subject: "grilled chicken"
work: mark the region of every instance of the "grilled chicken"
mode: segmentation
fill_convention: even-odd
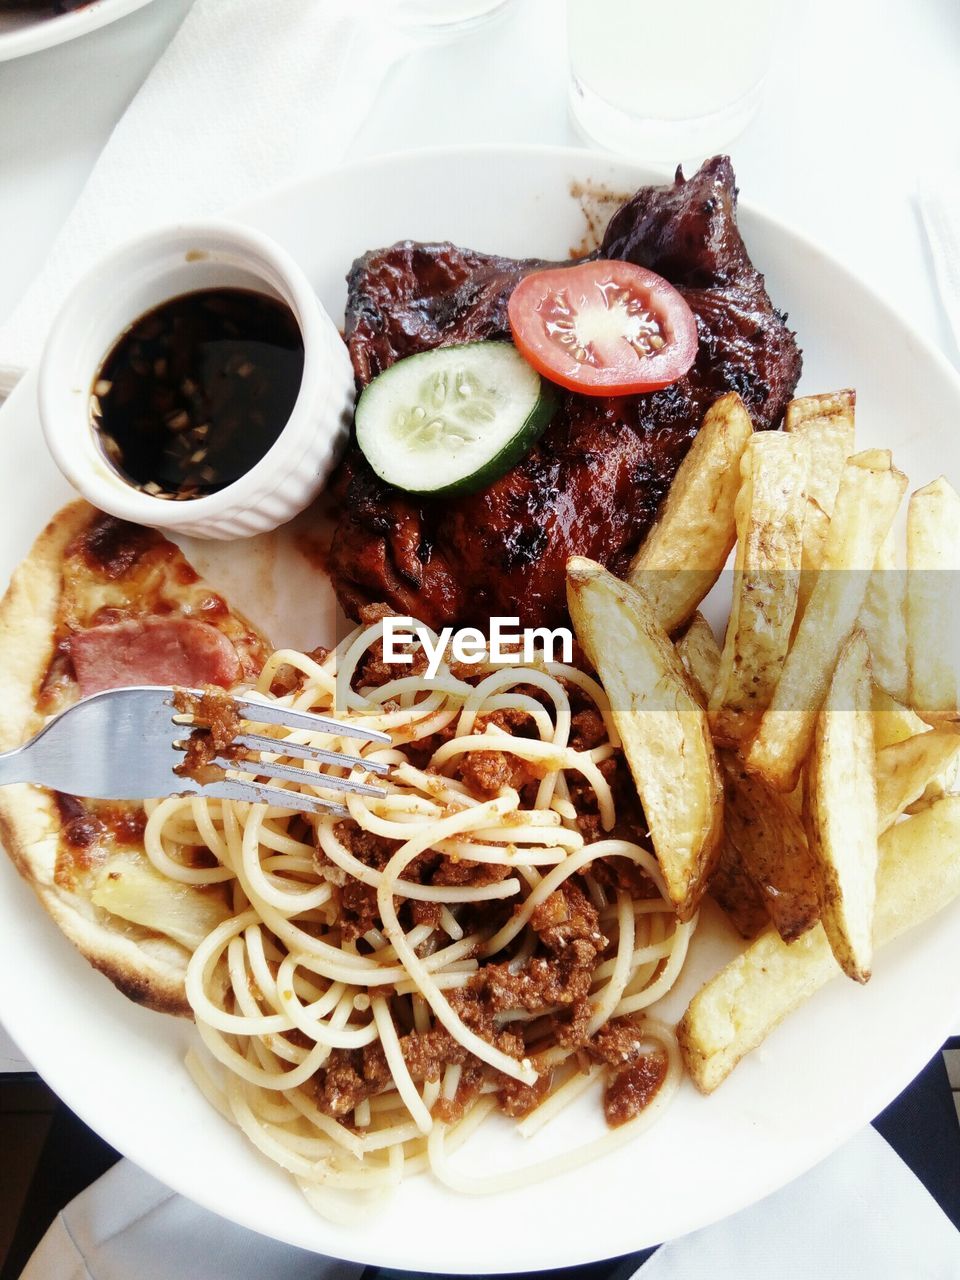
[[[651,523],[709,404],[730,389],[741,395],[758,429],[776,428],[799,379],[801,359],[795,338],[767,295],[762,275],[751,264],[735,222],[736,189],[729,159],[717,156],[686,181],[679,170],[672,186],[642,188],[611,219],[598,256],[625,259],[664,275],[683,294],[697,319],[700,350],[687,376],[659,392],[628,397],[594,398],[566,392],[547,431],[519,464],[484,491],[464,497],[420,499],[380,482],[354,445],[341,467],[337,483],[341,511],[329,561],[340,603],[352,618],[365,603],[383,602],[432,626],[486,624],[490,615],[516,616],[525,626],[556,625],[566,620],[565,567],[569,555],[586,555],[621,573]],[[361,257],[350,271],[346,337],[360,388],[398,359],[439,346],[509,336],[506,302],[519,279],[547,263],[510,260],[442,244],[406,242]]]

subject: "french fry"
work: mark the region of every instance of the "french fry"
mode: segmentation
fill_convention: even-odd
[[[802,820],[785,796],[772,790],[760,779],[747,774],[738,758],[729,752],[720,752],[725,782],[725,840],[738,854],[741,865],[759,890],[769,918],[785,942],[793,942],[814,925],[820,917],[817,868],[809,850]]]
[[[708,884],[708,892],[743,938],[751,940],[768,925],[769,919],[763,895],[743,865],[739,852],[724,835]],[[707,706],[707,692],[715,682],[720,659],[720,650],[709,624],[698,610],[676,644],[677,652],[700,697],[702,705]],[[724,753],[718,753],[719,760]]]
[[[912,815],[923,811],[945,796],[960,793],[960,757],[953,756],[950,760],[948,767],[929,782],[920,796],[906,807],[904,812]]]
[[[881,833],[893,825],[899,816],[924,797],[930,787],[935,788],[931,801],[943,793],[939,780],[956,768],[960,752],[960,735],[948,730],[934,729],[890,745],[876,753],[876,769],[878,810],[878,828]]]
[[[860,465],[867,468],[882,470],[890,469],[892,462],[890,450],[878,448],[871,448],[862,451],[856,455]]]
[[[821,920],[837,962],[848,976],[863,984],[870,978],[877,859],[878,807],[869,652],[864,634],[856,630],[840,655],[819,719],[805,775],[805,817],[809,848],[821,872]]]
[[[739,485],[739,460],[753,433],[750,418],[738,395],[732,392],[720,397],[708,410],[699,431],[675,477],[657,519],[631,564],[626,580],[643,591],[663,629],[670,634],[686,621],[716,582],[735,542],[734,506]]]
[[[883,690],[875,686],[873,691],[872,706],[874,721],[875,747],[878,753],[888,746],[928,731],[931,727],[908,707],[897,701]]]
[[[892,530],[888,532],[880,547],[873,573],[870,578],[859,622],[865,633],[870,651],[871,666],[875,683],[901,702],[908,698],[906,615],[906,574],[897,568]]]
[[[960,495],[942,477],[912,494],[907,511],[907,626],[910,702],[925,717],[957,719],[960,702],[958,695],[958,669],[960,665]]]
[[[736,504],[737,544],[732,605],[719,670],[708,707],[714,740],[734,746],[753,736],[775,690],[790,641],[797,604],[806,509],[805,486],[810,463],[808,445],[799,437],[773,433],[754,434],[741,459],[741,485]]]
[[[746,868],[739,849],[729,840],[724,832],[721,848],[708,882],[708,894],[724,912],[737,932],[749,941],[767,926],[770,920],[764,895]],[[702,613],[695,613],[677,644],[677,651],[704,704],[708,705],[706,693],[716,682],[721,652],[708,622]],[[728,751],[717,751],[722,773],[736,772],[736,758]],[[727,776],[726,787],[734,786]],[[749,783],[756,783],[755,778],[749,778]],[[728,811],[724,802],[724,818]]]
[[[798,397],[789,402],[785,411],[784,428],[787,432],[819,432],[828,426],[832,428],[835,436],[852,445],[856,402],[856,394],[853,389],[845,388],[838,391]],[[836,487],[835,482],[832,490],[835,495]],[[830,514],[829,508],[825,505],[824,509]],[[821,500],[819,496],[815,495],[817,501]]]
[[[854,448],[854,421],[856,397],[854,390],[845,389],[834,393],[797,398],[788,404],[785,414],[784,430],[805,440],[809,446],[811,461],[806,488],[807,510],[804,528],[803,571],[800,582],[797,616],[802,616],[822,561],[824,545],[844,465]]]
[[[723,819],[723,799],[719,771],[705,712],[673,646],[645,596],[588,559],[573,556],[567,564],[568,607],[579,640],[603,684],[640,797],[668,894],[681,919],[690,919],[700,901],[719,848]]]
[[[820,924],[789,947],[773,930],[766,932],[724,968],[694,996],[677,1030],[684,1061],[696,1086],[707,1094],[717,1087],[744,1056],[759,1045],[786,1016],[841,972]],[[960,797],[946,797],[925,811],[891,828],[881,837],[873,942],[877,948],[928,919],[960,894]]]
[[[889,454],[868,453],[847,459],[823,551],[823,563],[771,702],[747,754],[747,768],[763,777],[775,790],[791,791],[795,788],[814,733],[817,718],[840,650],[855,626],[880,545],[892,522],[907,484],[906,477],[891,466]]]
[[[676,647],[685,668],[702,693],[705,705],[715,684],[720,660],[720,649],[709,624],[703,615],[698,611],[694,615],[682,636],[677,642]]]
[[[744,939],[753,940],[770,922],[763,895],[746,870],[736,848],[724,837],[719,856],[709,881],[708,892],[726,914],[737,931]]]

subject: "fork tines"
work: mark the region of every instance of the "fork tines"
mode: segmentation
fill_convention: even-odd
[[[344,806],[322,796],[268,785],[252,779],[228,775],[226,771],[306,785],[319,790],[379,797],[387,794],[383,788],[349,777],[342,777],[285,763],[279,757],[316,762],[351,771],[355,769],[381,776],[389,773],[390,765],[309,743],[302,743],[255,732],[244,731],[235,736],[232,745],[252,753],[256,758],[231,758],[220,754],[211,761],[212,765],[224,771],[224,778],[201,784],[201,791],[212,796],[297,809],[310,813],[321,811],[347,816],[349,812]],[[296,710],[244,697],[230,697],[244,722],[275,725],[293,732],[306,730],[327,736],[363,740],[390,745],[390,735],[359,725],[347,724],[316,713]],[[191,731],[205,727],[195,714],[187,726]],[[189,694],[201,697],[200,691],[190,690]]]
[[[351,763],[361,764],[366,771],[381,775],[388,773],[391,766],[380,762],[354,757],[310,744],[300,744],[284,740],[279,740],[264,734],[250,733],[242,733],[234,739],[235,744],[262,754],[276,754],[296,758],[313,760],[337,766],[345,766]]]
[[[252,722],[275,724],[291,729],[304,729],[333,736],[358,738],[390,744],[389,735],[363,726],[346,724],[313,712],[300,711],[243,697],[231,697],[232,702],[240,711],[243,718]]]
[[[199,789],[199,794],[221,799],[238,800],[253,804],[267,804],[273,807],[296,810],[307,814],[328,813],[341,817],[350,817],[349,810],[344,806],[315,795],[292,791],[255,782],[232,778],[225,778],[220,781],[203,784]]]

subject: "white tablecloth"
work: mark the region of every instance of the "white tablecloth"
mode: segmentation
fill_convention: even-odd
[[[944,165],[960,166],[954,126],[960,115],[960,13],[954,0],[926,0],[917,6],[890,0],[795,0],[761,114],[732,149],[740,184],[751,200],[802,230],[897,303],[916,326],[958,359],[935,298],[914,199],[918,179]],[[116,119],[189,6],[190,0],[159,0],[88,38],[0,67],[0,319],[6,316],[34,273]],[[445,143],[524,142],[569,145],[580,141],[567,116],[562,0],[515,0],[508,18],[450,44],[426,46],[392,74],[356,143],[356,155]]]

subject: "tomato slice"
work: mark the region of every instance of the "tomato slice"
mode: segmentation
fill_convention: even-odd
[[[594,260],[571,267],[546,269],[525,277],[513,291],[507,308],[515,344],[531,365],[547,378],[581,394],[597,396],[634,394],[663,388],[678,380],[691,366],[697,353],[698,335],[695,317],[681,294],[662,277],[638,265],[618,260]]]

